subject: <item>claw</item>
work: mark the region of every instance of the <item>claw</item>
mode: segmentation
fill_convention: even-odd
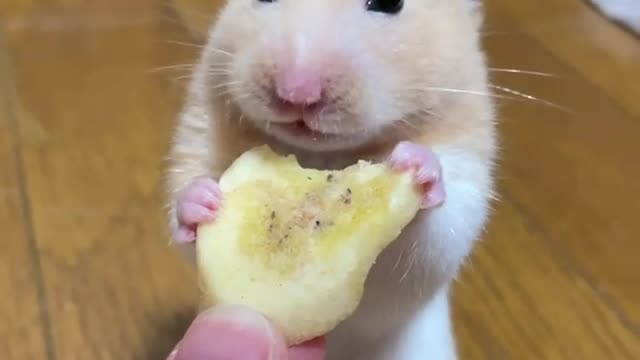
[[[402,171],[414,170],[416,184],[423,185],[424,195],[422,208],[427,209],[439,206],[444,202],[446,195],[442,178],[442,173],[440,161],[434,153],[428,148],[421,145],[405,141],[398,144],[393,150],[389,159],[390,166],[394,169]]]
[[[214,220],[222,200],[222,193],[217,183],[212,178],[198,178],[182,192],[178,200],[177,205],[178,229],[174,232],[174,240],[181,243],[194,241],[196,237],[196,230],[198,225],[202,223]]]

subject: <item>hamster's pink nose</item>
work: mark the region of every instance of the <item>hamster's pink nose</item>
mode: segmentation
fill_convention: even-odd
[[[275,91],[277,96],[283,101],[290,104],[298,106],[309,106],[318,103],[322,98],[323,88],[322,79],[317,73],[310,69],[302,67],[281,68],[275,75]]]

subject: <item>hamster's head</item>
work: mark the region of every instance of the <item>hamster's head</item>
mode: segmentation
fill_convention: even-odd
[[[442,89],[473,90],[482,83],[483,59],[478,46],[479,15],[472,0],[230,0],[222,10],[205,47],[204,65],[210,80],[207,85],[212,97],[224,97],[242,113],[242,118],[250,121],[269,135],[292,146],[317,151],[332,151],[360,146],[381,136],[400,131],[410,132],[419,127],[438,126],[440,112],[458,93]]]

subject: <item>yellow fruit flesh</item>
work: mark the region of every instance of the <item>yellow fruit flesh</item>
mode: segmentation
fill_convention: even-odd
[[[208,304],[242,304],[261,312],[279,327],[290,345],[296,344],[327,333],[353,312],[360,301],[367,275],[376,258],[400,233],[416,214],[420,206],[420,191],[414,184],[412,174],[395,172],[384,165],[362,162],[340,171],[327,171],[301,168],[293,156],[279,157],[266,146],[251,149],[234,162],[220,180],[220,187],[225,196],[216,221],[199,226],[197,243],[198,260]]]

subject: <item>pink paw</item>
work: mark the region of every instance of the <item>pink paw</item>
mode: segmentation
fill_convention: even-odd
[[[390,166],[394,169],[404,171],[413,169],[415,172],[415,181],[424,187],[424,196],[422,206],[423,210],[439,206],[444,202],[446,195],[442,179],[442,174],[440,161],[432,151],[424,146],[409,142],[403,141],[398,144],[391,153],[389,160]]]
[[[174,240],[180,243],[190,242],[195,240],[197,227],[200,223],[207,222],[215,219],[217,212],[222,200],[222,193],[217,183],[212,178],[198,178],[187,187],[178,198],[176,212],[177,212],[178,226],[174,233]]]

